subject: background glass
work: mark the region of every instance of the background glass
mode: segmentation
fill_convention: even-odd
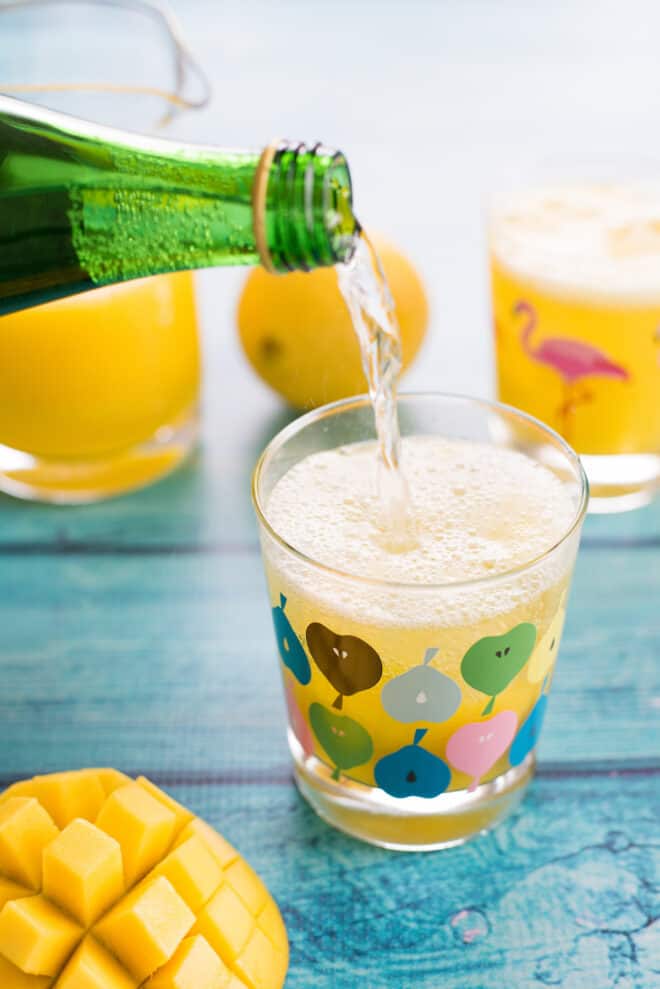
[[[197,410],[200,381],[200,352],[193,275],[187,272],[109,287],[3,318],[0,322],[0,489],[17,496],[65,503],[92,501],[152,482],[177,466],[194,446],[197,434]],[[186,48],[172,14],[154,4],[133,0],[27,0],[0,5],[0,92],[39,103],[102,123],[143,132],[172,130],[182,109],[205,106],[210,92],[203,73]],[[102,55],[93,38],[103,35]]]
[[[492,200],[490,215],[490,261],[495,349],[499,398],[534,415],[561,433],[582,456],[591,487],[590,511],[609,512],[635,508],[648,502],[660,489],[660,162],[596,157],[579,161],[552,160],[540,165]]]
[[[341,574],[293,550],[269,524],[265,506],[276,482],[295,464],[314,452],[374,438],[373,413],[367,399],[351,399],[321,408],[297,420],[274,438],[256,467],[253,490],[289,714],[289,740],[298,788],[322,817],[334,825],[362,839],[388,847],[411,850],[445,847],[495,824],[518,803],[534,770],[534,749],[544,714],[565,613],[569,585],[587,501],[587,481],[578,459],[560,438],[530,417],[496,403],[441,395],[402,396],[399,403],[402,435],[426,435],[460,439],[519,450],[552,470],[562,481],[575,507],[574,519],[558,544],[539,558],[507,574],[440,586],[398,584]],[[382,662],[382,680],[337,704],[337,689],[308,656],[304,645],[311,622],[357,638],[377,652]],[[417,724],[384,715],[380,694],[386,684],[412,670],[420,681],[438,679],[461,700],[451,714]],[[473,645],[482,650],[486,646],[503,652],[506,675],[494,702],[464,681],[462,661]],[[397,756],[414,795],[402,797],[375,784],[382,760]],[[434,615],[433,620],[419,619],[420,613]],[[430,675],[436,651],[440,661]],[[443,622],[442,615],[464,616]],[[436,784],[444,772],[444,790]]]

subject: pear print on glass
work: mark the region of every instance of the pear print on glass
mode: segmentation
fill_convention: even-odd
[[[428,648],[422,663],[386,683],[381,692],[381,700],[384,708],[391,717],[402,723],[416,723],[420,722],[439,723],[448,720],[455,712],[460,704],[461,692],[457,684],[444,674],[432,668],[429,664],[438,652],[438,648]]]
[[[368,689],[376,685],[382,677],[382,663],[379,655],[368,643],[356,636],[339,634],[319,623],[312,623],[307,627],[306,636],[308,648],[317,666],[337,692],[337,696],[333,703],[334,708],[341,709],[343,705],[343,698]]]
[[[397,798],[413,796],[430,799],[439,795],[445,791],[450,783],[451,773],[445,762],[419,745],[429,729],[420,728],[415,731],[412,743],[380,759],[374,767],[374,776],[377,785],[387,793]]]
[[[306,686],[311,678],[311,670],[308,658],[301,643],[293,629],[285,612],[287,598],[280,593],[280,605],[273,608],[272,614],[278,648],[283,663],[292,673],[299,683]]]
[[[358,722],[344,715],[340,715],[316,702],[309,707],[309,720],[315,736],[335,766],[332,778],[337,781],[340,777],[340,772],[363,764],[369,760],[373,753],[373,743],[370,735]]]
[[[562,634],[566,613],[566,593],[563,594],[557,613],[547,630],[534,649],[527,671],[528,680],[532,683],[537,683],[545,679],[550,672],[556,660],[559,642]]]
[[[486,721],[470,723],[462,726],[449,739],[446,749],[446,757],[452,767],[472,777],[472,781],[468,787],[469,792],[474,791],[479,784],[480,780],[496,763],[506,751],[515,736],[517,725],[517,715],[512,711],[503,711]]]
[[[482,712],[482,716],[492,713],[496,696],[502,692],[523,668],[531,655],[536,639],[536,627],[531,623],[525,622],[519,624],[504,634],[497,636],[488,636],[479,640],[466,652],[461,664],[461,673],[466,682],[475,689],[487,695],[490,699]]]
[[[518,732],[510,749],[509,758],[511,765],[515,767],[521,764],[536,745],[538,741],[545,716],[548,702],[547,694],[545,692],[546,682],[544,682],[542,693]]]

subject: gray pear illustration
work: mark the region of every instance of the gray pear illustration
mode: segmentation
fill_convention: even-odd
[[[403,723],[417,723],[421,722],[438,723],[448,720],[458,708],[461,700],[461,691],[457,684],[450,678],[428,665],[438,651],[437,647],[426,650],[423,663],[388,682],[382,689],[381,698],[384,709],[394,719]]]

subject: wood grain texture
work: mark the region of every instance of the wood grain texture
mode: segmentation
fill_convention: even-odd
[[[406,857],[363,846],[326,827],[299,798],[291,782],[275,650],[249,494],[251,469],[261,447],[292,415],[249,374],[234,338],[233,313],[242,273],[209,271],[198,278],[207,372],[203,448],[184,470],[145,492],[73,511],[0,499],[0,780],[86,764],[112,764],[130,772],[145,771],[225,832],[259,870],[282,905],[293,943],[288,989],[516,989],[557,985],[564,989],[660,989],[660,504],[622,517],[588,519],[570,603],[569,616],[541,743],[539,773],[519,813],[493,833],[456,850]],[[492,386],[481,211],[486,194],[515,166],[569,148],[571,155],[623,147],[659,154],[656,34],[660,15],[651,0],[618,4],[565,0],[552,4],[447,2],[309,4],[260,0],[179,0],[174,5],[216,88],[213,108],[176,125],[181,137],[250,146],[278,134],[322,137],[347,149],[363,218],[406,246],[422,270],[434,310],[434,332],[406,386],[487,394]],[[1,57],[24,60],[34,50],[0,35]],[[343,69],[329,80],[328,52],[341,50]]]

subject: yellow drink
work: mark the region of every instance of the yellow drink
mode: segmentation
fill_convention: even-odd
[[[0,442],[5,449],[0,454],[0,486],[13,493],[56,500],[88,500],[147,483],[176,465],[187,450],[187,441],[169,437],[194,417],[200,378],[199,346],[192,274],[186,272],[132,282],[99,290],[0,318]]]
[[[597,496],[630,496],[630,507],[646,499],[660,477],[660,189],[610,186],[550,188],[520,195],[501,205],[494,213],[491,228],[491,269],[499,398],[540,418],[561,433],[579,452],[587,455],[587,469]]]
[[[575,492],[548,468],[516,451],[483,443],[410,435],[403,442],[403,464],[411,495],[411,526],[416,543],[403,551],[391,551],[388,537],[371,522],[377,517],[377,462],[373,443],[355,443],[305,456],[276,482],[264,508],[269,524],[297,556],[263,533],[265,563],[290,713],[293,752],[300,787],[319,809],[313,790],[330,797],[339,790],[345,795],[330,811],[322,804],[320,813],[356,835],[398,848],[452,843],[495,822],[519,796],[533,769],[533,747],[542,721],[562,628],[576,544],[571,540],[561,552],[543,556],[569,530],[577,510]],[[323,567],[314,572],[304,557],[317,561]],[[538,557],[540,562],[526,570],[519,569]]]

